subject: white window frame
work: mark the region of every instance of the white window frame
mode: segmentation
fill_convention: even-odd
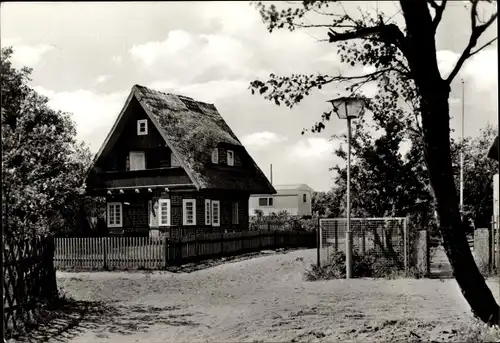
[[[167,226],[171,226],[171,203],[170,199],[159,199],[158,202],[158,215],[157,213],[158,221],[158,226],[161,227]],[[167,220],[166,222],[162,222],[162,207],[166,205],[167,211]]]
[[[107,227],[112,228],[119,228],[123,227],[123,206],[121,202],[108,202],[107,205]],[[118,206],[120,209],[119,223],[116,223],[116,219],[117,219],[115,214],[116,212],[115,206]],[[111,208],[113,208],[113,218],[114,223],[112,224],[110,223],[111,215]]]
[[[212,212],[211,205],[211,200],[209,199],[205,199],[205,225],[211,225]]]
[[[211,210],[212,216],[212,226],[216,226],[216,227],[220,226],[220,201],[218,200],[212,200],[211,205],[212,212]],[[217,204],[217,216],[214,216],[214,205]],[[213,220],[216,218],[214,217],[217,217],[217,221]]]
[[[146,168],[146,155],[144,151],[130,151],[129,154],[129,169],[130,171],[145,170]],[[143,157],[142,162],[143,162],[143,166],[142,170],[141,168],[132,169],[133,161],[132,155],[134,154],[137,156],[141,156]]]
[[[239,202],[236,202],[232,203],[232,224],[238,225],[239,223]]]
[[[258,203],[257,202],[258,207],[273,207],[274,205],[274,201],[273,199],[275,198],[271,197],[259,197],[257,201]],[[260,199],[266,199],[266,205],[260,205]],[[270,199],[273,203],[273,204],[270,204]]]
[[[234,166],[234,151],[232,150],[227,150],[227,165],[230,166]]]
[[[183,225],[186,226],[191,226],[196,225],[196,200],[194,199],[183,199]],[[187,205],[188,203],[192,203],[193,213],[193,221],[190,223],[188,223],[187,218]]]
[[[148,133],[148,121],[147,119],[143,119],[141,120],[137,120],[137,135],[147,135]],[[141,130],[141,125],[144,124],[144,131]]]
[[[214,148],[212,151],[211,158],[212,163],[217,164],[218,164],[219,160],[219,157],[218,148]]]

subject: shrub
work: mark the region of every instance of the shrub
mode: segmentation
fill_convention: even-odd
[[[396,258],[383,258],[377,255],[374,250],[369,250],[362,256],[353,250],[352,261],[352,273],[353,277],[364,277],[391,278],[402,274],[404,270],[403,264]],[[345,259],[345,254],[341,251],[337,251],[329,255],[328,262],[321,266],[311,265],[310,269],[305,271],[305,279],[309,281],[337,279],[341,278],[345,278],[346,274]]]

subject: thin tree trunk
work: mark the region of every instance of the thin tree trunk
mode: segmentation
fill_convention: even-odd
[[[425,158],[432,188],[437,202],[437,210],[439,218],[439,228],[443,241],[443,245],[453,270],[453,274],[461,290],[464,297],[471,307],[472,312],[485,323],[494,324],[500,324],[500,308],[497,303],[479,270],[475,262],[468,244],[463,224],[460,216],[458,196],[453,176],[450,145],[449,106],[448,102],[450,87],[442,78],[437,64],[435,32],[427,3],[423,1],[400,1],[401,8],[406,22],[407,36],[406,54],[420,97],[420,110],[421,110]]]

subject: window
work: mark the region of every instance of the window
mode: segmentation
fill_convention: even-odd
[[[234,166],[234,152],[232,150],[228,150],[227,153],[227,165],[230,166]]]
[[[211,155],[211,159],[212,163],[217,164],[218,162],[218,149],[216,148],[214,148]]]
[[[205,225],[211,225],[211,200],[207,199],[205,199]]]
[[[232,204],[232,224],[239,224],[239,204],[240,203],[236,202]]]
[[[145,168],[145,156],[144,152],[138,151],[132,151],[129,153],[130,169],[128,169],[132,171],[137,170],[144,170]]]
[[[216,200],[213,200],[212,203],[212,225],[215,226],[220,226],[220,202]]]
[[[137,123],[137,135],[146,135],[148,134],[147,119],[142,119],[144,120],[138,120]]]
[[[107,204],[107,226],[111,228],[114,227],[122,227],[122,204],[118,202],[111,202]]]
[[[183,202],[183,225],[196,225],[196,200],[192,199],[184,199]]]
[[[303,194],[303,202],[306,203],[307,202],[307,198],[306,194]]]
[[[160,199],[158,203],[159,205],[159,226],[170,226],[171,224],[171,212],[170,199]]]
[[[260,198],[258,199],[258,203],[260,207],[269,207],[273,206],[273,198],[269,198],[265,197],[267,198]]]

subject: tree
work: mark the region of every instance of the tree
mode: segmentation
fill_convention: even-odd
[[[312,205],[312,210],[313,214],[323,217],[338,217],[340,214],[340,206],[342,198],[341,199],[342,194],[335,189],[325,192],[313,192],[311,201]]]
[[[27,68],[17,69],[12,66],[10,59],[13,53],[12,48],[1,48],[1,116],[2,138],[2,194],[4,233],[8,239],[20,239],[37,234],[49,234],[63,229],[72,217],[70,209],[83,192],[83,182],[84,172],[90,163],[91,155],[83,143],[77,143],[75,126],[69,114],[50,109],[47,105],[48,99],[38,94],[29,86],[31,69]]]
[[[472,222],[475,227],[489,227],[493,213],[493,198],[492,183],[493,177],[498,171],[498,162],[487,158],[488,151],[491,145],[498,133],[498,127],[489,124],[482,129],[479,136],[473,139],[469,137],[465,141],[463,145],[464,157],[464,216]],[[455,176],[457,185],[459,183],[459,171]],[[455,164],[459,165],[458,155]]]
[[[341,13],[329,10],[335,2],[342,8],[342,3],[334,1],[303,1],[298,7],[279,10],[273,5],[256,4],[270,32],[278,29],[323,28],[327,31],[323,42],[337,45],[341,61],[352,66],[360,65],[373,67],[374,71],[358,76],[329,75],[325,74],[280,76],[271,74],[268,81],[254,80],[250,85],[251,90],[276,103],[292,107],[313,91],[329,84],[346,84],[346,90],[352,93],[359,93],[359,88],[369,82],[378,82],[379,96],[368,103],[376,117],[377,110],[385,106],[407,123],[417,128],[415,134],[420,136],[426,164],[426,168],[436,205],[439,221],[439,229],[447,256],[452,267],[454,276],[475,315],[488,324],[498,324],[500,320],[500,309],[475,263],[468,245],[460,214],[458,197],[453,173],[449,118],[449,97],[451,84],[467,59],[494,42],[496,38],[478,47],[479,38],[497,19],[496,6],[493,14],[483,21],[479,15],[479,0],[470,0],[471,33],[468,44],[449,75],[443,78],[438,68],[435,36],[448,1],[406,1],[400,0],[399,4],[406,28],[402,29],[390,17],[379,11],[361,11],[359,19],[345,12]],[[312,128],[313,132],[321,131],[334,111],[326,111]],[[316,15],[317,23],[302,19],[310,14]]]

